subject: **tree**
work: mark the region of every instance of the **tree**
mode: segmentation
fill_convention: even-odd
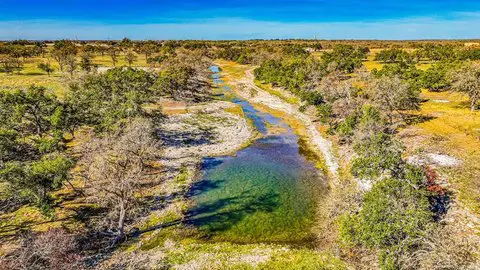
[[[193,79],[196,75],[196,71],[192,68],[187,66],[181,65],[183,66],[175,66],[161,71],[153,87],[159,94],[164,96],[168,96],[175,99],[193,98],[196,94],[201,92],[202,88],[200,87],[193,87]]]
[[[116,45],[112,45],[108,50],[108,52],[111,58],[113,66],[115,67],[118,60],[118,54],[120,51],[120,50]]]
[[[453,89],[457,91],[466,93],[469,97],[470,101],[470,110],[474,111],[480,98],[480,64],[468,64],[455,71],[450,73],[449,76],[453,83],[452,82]]]
[[[382,132],[375,134],[368,134],[368,137],[364,138],[359,138],[357,142],[354,146],[354,149],[358,156],[353,159],[351,171],[354,176],[363,179],[375,180],[376,179],[383,176],[391,176],[396,177],[401,176],[405,163],[402,157],[404,149],[401,143],[393,139],[391,135]]]
[[[393,139],[391,135],[382,133],[371,134],[366,138],[360,138],[354,147],[357,157],[353,160],[351,171],[354,176],[363,179],[374,180],[372,189],[365,194],[359,211],[344,215],[340,220],[340,239],[350,247],[360,246],[377,249],[379,253],[379,262],[381,269],[400,269],[407,264],[411,265],[410,258],[415,256],[415,252],[419,250],[434,226],[434,214],[430,201],[433,194],[427,189],[428,183],[424,169],[406,163],[402,158],[404,148],[401,143]],[[371,112],[368,118],[375,119],[377,112]],[[418,265],[412,268],[417,269]]]
[[[128,49],[132,47],[134,43],[133,42],[133,41],[126,37],[122,39],[119,45],[121,47],[125,49]]]
[[[42,55],[40,56],[45,57],[45,54],[47,50],[47,46],[46,42],[35,42],[35,45],[34,50],[36,55]]]
[[[402,265],[407,262],[401,260],[409,253],[413,253],[423,241],[433,227],[433,215],[431,211],[426,190],[421,187],[416,187],[403,180],[391,178],[387,178],[374,185],[371,191],[365,194],[361,210],[358,214],[347,215],[342,217],[340,221],[340,237],[344,243],[355,246],[359,245],[380,250],[379,262],[381,269],[403,269]],[[410,175],[410,182],[421,183],[422,175]]]
[[[325,67],[331,65],[335,65],[335,70],[350,73],[357,68],[359,68],[363,65],[362,60],[366,58],[368,52],[362,48],[356,47],[349,45],[336,45],[331,52],[327,52],[322,55],[322,59],[324,63]]]
[[[138,53],[144,54],[145,56],[145,61],[148,62],[149,57],[153,54],[157,52],[158,52],[158,48],[156,44],[152,42],[142,43],[139,47],[136,48]]]
[[[38,68],[45,72],[50,76],[50,75],[54,70],[52,66],[51,66],[49,62],[45,63],[42,63],[38,64]]]
[[[0,181],[8,183],[8,187],[13,193],[28,199],[33,202],[41,209],[43,213],[48,214],[51,209],[51,202],[50,192],[58,189],[69,176],[69,171],[73,165],[73,161],[64,155],[56,154],[47,154],[39,160],[27,162],[22,162],[14,161],[6,163],[3,168],[0,168]]]
[[[64,70],[64,66],[67,65],[68,61],[72,62],[72,57],[73,59],[76,55],[78,51],[74,42],[69,40],[62,40],[58,41],[55,41],[53,48],[52,53],[53,58],[57,61],[60,67],[61,72],[62,71]]]
[[[8,188],[14,197],[26,198],[37,205],[45,215],[49,213],[52,201],[49,193],[60,187],[64,180],[68,181],[69,171],[73,163],[71,159],[60,153],[63,149],[63,125],[60,118],[67,118],[66,113],[59,117],[62,104],[52,95],[48,95],[45,88],[33,86],[23,91],[16,91],[0,92],[0,114],[3,120],[0,124],[0,148],[2,155],[0,162],[0,182],[6,183]]]
[[[0,64],[2,68],[2,71],[8,74],[10,74],[15,70],[21,69],[22,64],[17,59],[10,57],[1,57],[0,60]]]
[[[40,136],[40,137],[45,136],[51,127],[50,118],[55,109],[59,105],[56,99],[53,95],[49,95],[44,87],[32,86],[23,91],[21,90],[5,93],[0,96],[0,106],[11,111],[11,113],[8,118],[4,118],[3,124],[9,123],[14,124],[15,129],[24,133],[25,134],[34,134]]]
[[[422,86],[422,77],[425,73],[423,71],[418,69],[414,64],[408,64],[404,62],[397,63],[385,65],[379,70],[373,68],[372,73],[376,78],[385,77],[390,78],[394,77],[398,77],[409,84],[412,87],[418,89]]]
[[[88,186],[87,190],[89,194],[110,211],[110,217],[116,217],[116,222],[117,235],[116,242],[124,239],[125,235],[125,222],[135,211],[135,205],[138,200],[135,194],[139,192],[142,185],[147,181],[152,181],[151,177],[147,173],[150,167],[149,163],[153,160],[159,150],[158,141],[153,136],[154,132],[151,122],[145,119],[136,119],[131,121],[123,131],[118,131],[101,139],[96,140],[92,145],[86,157],[85,163],[88,167],[86,173]],[[114,221],[115,219],[111,219],[107,221]]]
[[[402,81],[399,77],[383,77],[376,79],[369,85],[369,93],[375,103],[381,111],[385,112],[389,119],[391,125],[393,122],[394,114],[406,110],[418,110],[420,107],[419,91],[407,83]]]
[[[129,68],[113,68],[104,73],[85,76],[78,84],[72,84],[70,90],[67,96],[67,102],[72,108],[76,115],[74,118],[86,124],[93,126],[99,130],[109,129],[113,129],[119,120],[142,115],[145,113],[142,106],[145,102],[152,100],[154,91],[153,93],[152,87],[155,82],[155,77],[150,73],[146,71]]]
[[[88,73],[92,70],[92,58],[89,52],[84,52],[81,57],[81,61],[80,66],[82,69],[83,70]]]
[[[421,86],[431,91],[441,91],[446,89],[451,86],[451,82],[447,76],[450,71],[455,67],[455,64],[444,62],[440,62],[433,65],[426,70],[422,75],[420,79]]]
[[[69,75],[73,78],[74,71],[75,71],[77,67],[77,63],[76,56],[74,55],[68,55],[65,60],[65,64],[67,65],[67,71],[71,74]]]
[[[137,57],[133,52],[134,51],[129,50],[125,56],[125,60],[126,60],[129,66],[130,68],[135,61],[136,61]]]
[[[385,63],[391,63],[402,62],[409,63],[413,62],[413,57],[407,52],[401,49],[395,48],[391,48],[393,49],[386,49],[379,52],[375,57],[375,61],[381,61]]]

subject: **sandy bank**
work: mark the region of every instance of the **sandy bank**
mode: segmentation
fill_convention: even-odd
[[[158,133],[163,142],[163,154],[162,163],[167,170],[167,174],[174,175],[182,165],[192,168],[198,164],[203,157],[225,155],[233,153],[251,140],[254,135],[254,129],[243,116],[226,111],[235,108],[235,104],[228,102],[214,102],[208,104],[189,107],[189,113],[168,116],[167,118],[158,129]]]

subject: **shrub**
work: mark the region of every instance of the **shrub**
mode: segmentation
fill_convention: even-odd
[[[63,229],[52,229],[47,232],[35,235],[31,233],[26,234],[21,241],[21,247],[5,258],[0,258],[0,268],[6,270],[19,270],[23,269],[38,270],[46,269],[67,270],[77,270],[84,269],[82,257],[77,250],[77,244],[73,236],[69,234]]]
[[[415,187],[411,182],[422,182],[421,176],[414,173],[408,175],[408,179],[402,180],[391,178],[387,178],[379,182],[373,186],[372,190],[365,194],[362,208],[358,214],[344,216],[340,221],[340,236],[343,242],[349,245],[358,245],[381,250],[379,258],[382,269],[398,269],[402,263],[399,259],[399,254],[406,253],[414,249],[422,240],[431,226],[433,221],[432,214],[429,210],[429,203],[426,190],[420,187]]]
[[[404,148],[401,143],[393,139],[391,135],[383,133],[378,133],[357,142],[354,146],[354,149],[359,156],[353,160],[351,171],[354,176],[360,178],[372,179],[373,180],[385,175],[396,176],[400,176],[403,171],[404,163],[402,156]]]

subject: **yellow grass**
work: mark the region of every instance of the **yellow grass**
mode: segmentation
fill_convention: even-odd
[[[299,98],[293,95],[289,95],[284,92],[274,88],[271,84],[263,83],[259,81],[255,81],[255,85],[264,90],[275,96],[276,96],[285,101],[291,104],[300,104],[301,102]]]
[[[422,97],[429,100],[423,104],[419,113],[421,115],[432,117],[433,119],[415,125],[414,127],[419,129],[418,135],[424,138],[423,142],[420,145],[421,150],[429,152],[437,152],[453,156],[463,161],[463,166],[453,169],[442,170],[448,177],[455,190],[458,190],[458,198],[470,208],[480,214],[480,112],[471,112],[468,106],[468,98],[464,95],[459,93],[445,92],[436,93],[423,90]]]
[[[62,98],[67,90],[69,82],[69,75],[65,72],[61,72],[58,63],[53,59],[49,57],[35,57],[24,60],[23,69],[10,75],[4,73],[0,73],[0,88],[7,89],[19,89],[26,88],[32,85],[42,86],[47,88],[53,93]],[[93,57],[92,62],[100,67],[112,67],[113,65],[111,58],[107,55],[103,56],[97,56]],[[49,77],[45,72],[38,68],[39,63],[49,63],[54,68],[54,72]],[[137,59],[133,64],[134,67],[143,67],[148,66],[144,56],[140,55],[136,55]],[[128,66],[124,54],[118,56],[118,61],[116,66]],[[77,70],[80,69],[81,56],[77,56]]]

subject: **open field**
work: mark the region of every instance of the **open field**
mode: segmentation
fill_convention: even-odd
[[[460,93],[446,92],[437,93],[433,92],[423,91],[421,96],[426,100],[422,105],[418,114],[430,119],[421,123],[415,124],[405,129],[407,146],[410,153],[427,152],[447,154],[455,157],[463,162],[462,166],[455,168],[450,168],[442,169],[453,186],[458,192],[458,198],[464,203],[473,211],[478,214],[480,213],[480,206],[478,202],[480,195],[479,183],[480,163],[480,118],[480,113],[471,111],[468,107],[468,98]]]

